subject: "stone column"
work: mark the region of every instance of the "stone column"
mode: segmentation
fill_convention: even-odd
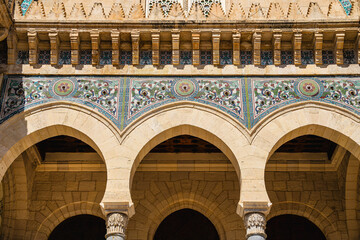
[[[264,214],[259,212],[250,212],[252,213],[247,213],[244,218],[245,218],[246,240],[265,240],[267,236],[266,236],[265,232],[266,226],[266,218]]]
[[[125,235],[127,227],[128,221],[128,215],[124,213],[114,212],[113,213],[109,213],[107,216],[107,234],[105,235],[106,239],[107,240],[124,240],[126,239],[126,235]]]

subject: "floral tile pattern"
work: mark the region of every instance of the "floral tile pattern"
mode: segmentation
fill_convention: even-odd
[[[273,65],[273,52],[271,51],[261,51],[261,65]]]
[[[79,61],[81,65],[91,65],[92,63],[92,51],[90,50],[81,50],[80,53],[80,59]]]
[[[107,77],[101,76],[95,77],[71,76],[61,77],[5,75],[0,98],[0,123],[8,119],[13,115],[40,104],[62,100],[82,104],[97,110],[116,124],[119,128],[123,129],[145,113],[165,104],[184,101],[198,103],[213,107],[233,117],[250,129],[266,116],[280,108],[288,105],[306,101],[321,102],[334,105],[360,115],[360,78],[343,76],[329,77],[193,77],[123,77],[115,76]]]
[[[323,64],[335,64],[334,53],[335,52],[331,51],[325,50],[327,51],[322,51],[322,58]]]
[[[112,51],[110,50],[104,50],[100,52],[100,65],[111,65],[112,63]]]
[[[152,65],[152,51],[141,51],[140,54],[140,65]]]
[[[301,61],[302,65],[314,64],[314,55],[312,50],[302,50],[301,53]]]
[[[18,51],[18,55],[17,57],[16,64],[29,64],[29,51]]]
[[[353,49],[349,50],[343,50],[343,58],[344,64],[354,64],[356,63],[355,50],[351,50]]]
[[[172,52],[170,51],[160,51],[160,64],[163,65],[171,65],[172,63]]]
[[[229,65],[233,64],[232,53],[232,51],[230,50],[223,50],[221,51],[220,52],[220,64],[223,65]]]
[[[130,51],[120,51],[120,64],[123,65],[131,65],[132,63],[132,52]]]
[[[40,50],[38,56],[38,64],[50,64],[50,50]]]
[[[281,64],[285,65],[289,65],[294,64],[293,53],[292,51],[281,51]]]
[[[211,65],[212,63],[212,51],[200,51],[200,64],[203,65]]]
[[[242,65],[250,65],[252,64],[252,60],[253,56],[252,51],[240,51],[240,60]]]
[[[59,65],[67,65],[71,64],[71,50],[62,50],[60,51],[59,60]]]
[[[180,64],[183,65],[191,65],[192,63],[192,51],[180,51]]]

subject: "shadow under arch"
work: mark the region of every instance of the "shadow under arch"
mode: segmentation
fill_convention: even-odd
[[[114,153],[111,153],[107,150],[116,148],[119,144],[118,135],[116,127],[106,118],[92,109],[76,104],[68,102],[56,102],[38,106],[27,110],[20,114],[14,116],[0,125],[0,130],[2,138],[0,138],[0,179],[2,179],[6,171],[14,160],[23,152],[31,146],[39,142],[48,138],[60,135],[67,135],[78,139],[84,142],[93,148],[99,154],[106,164],[106,160],[113,157]],[[93,129],[101,129],[101,134],[99,134]]]
[[[91,202],[85,202],[74,202],[63,206],[59,208],[54,211],[45,219],[43,221],[38,228],[35,235],[34,240],[46,240],[54,229],[62,222],[68,218],[78,215],[85,214],[93,215],[101,218],[106,220],[101,210],[99,203]]]
[[[130,189],[131,189],[134,176],[137,168],[144,157],[155,147],[159,144],[171,138],[181,135],[190,135],[201,139],[207,141],[215,146],[221,150],[225,154],[232,164],[237,174],[239,180],[240,188],[241,190],[241,178],[240,167],[238,161],[233,152],[221,139],[212,133],[198,127],[184,124],[185,125],[179,125],[175,127],[166,130],[160,133],[147,142],[147,143],[139,152],[132,166],[131,170],[130,185]]]
[[[147,240],[153,240],[156,231],[164,219],[171,214],[179,210],[186,209],[191,209],[196,211],[200,213],[210,220],[210,221],[214,226],[219,236],[220,240],[226,239],[226,234],[225,230],[224,225],[221,221],[221,211],[218,209],[213,210],[208,207],[202,202],[191,199],[184,199],[170,203],[169,205],[153,218],[157,220],[152,220],[148,226],[148,235]]]
[[[312,207],[303,203],[297,202],[277,202],[279,203],[274,203],[268,216],[267,217],[267,221],[274,217],[286,214],[290,214],[299,216],[304,217],[316,225],[329,240],[337,240],[342,238],[336,227],[323,213]],[[328,209],[324,209],[327,211]]]
[[[350,152],[356,157],[360,158],[360,119],[352,113],[346,110],[326,104],[321,104],[307,103],[309,104],[289,106],[286,111],[278,113],[265,121],[262,126],[258,126],[257,132],[254,136],[252,144],[258,151],[265,164],[271,156],[276,150],[278,148],[286,142],[303,135],[315,135],[332,141],[343,147]]]

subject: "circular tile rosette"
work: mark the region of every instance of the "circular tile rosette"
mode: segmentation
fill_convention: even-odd
[[[316,79],[301,79],[296,83],[295,90],[297,92],[298,96],[305,98],[320,98],[323,92],[323,87],[321,83],[321,82]]]
[[[62,79],[64,80],[59,80],[54,83],[52,87],[52,88],[54,95],[61,97],[67,97],[72,95],[75,91],[75,85],[73,81],[66,79]]]
[[[177,81],[176,81],[174,85],[173,86],[173,90],[176,95],[182,97],[189,97],[191,96],[196,92],[197,88],[197,87],[196,83],[190,80],[186,79],[182,79]]]

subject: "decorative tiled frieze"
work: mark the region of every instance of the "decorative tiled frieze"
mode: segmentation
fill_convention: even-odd
[[[215,108],[229,115],[250,129],[271,113],[283,107],[296,103],[311,101],[311,103],[320,102],[334,105],[360,115],[360,79],[356,77],[339,76],[335,77],[206,77],[105,77],[91,77],[71,76],[67,77],[23,76],[5,76],[1,97],[0,123],[14,115],[37,105],[61,100],[78,103],[98,110],[116,124],[119,128],[123,129],[144,114],[154,109],[167,104],[177,102],[190,102],[202,104]]]

